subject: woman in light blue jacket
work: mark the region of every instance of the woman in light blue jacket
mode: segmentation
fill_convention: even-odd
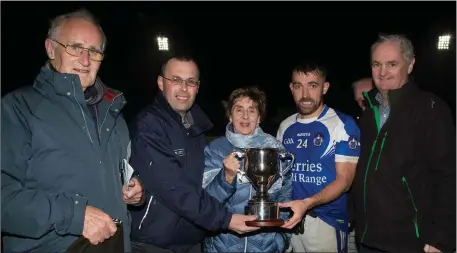
[[[203,186],[211,195],[227,205],[233,213],[244,214],[244,209],[251,197],[255,195],[255,191],[248,179],[237,172],[242,164],[233,156],[232,151],[241,151],[246,148],[277,148],[284,151],[283,146],[272,136],[263,132],[258,125],[264,116],[266,107],[266,98],[264,93],[255,88],[242,88],[232,92],[226,105],[226,113],[230,121],[226,128],[226,135],[209,143],[205,150],[205,171],[203,181]],[[252,233],[240,235],[228,232],[223,232],[207,237],[204,242],[204,252],[285,252],[290,236],[285,230],[279,228],[262,228]],[[292,185],[290,173],[285,174],[280,177],[271,187],[268,192],[271,200],[275,202],[286,202],[291,200]],[[289,212],[281,212],[281,218],[286,220],[289,216]],[[236,187],[236,191],[232,195],[228,193],[230,187]]]

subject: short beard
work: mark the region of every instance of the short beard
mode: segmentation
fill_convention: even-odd
[[[301,98],[296,104],[296,106],[298,110],[300,115],[305,116],[311,115],[311,114],[315,113],[322,104],[322,100],[316,101],[315,101],[311,99]],[[312,106],[311,107],[307,107],[305,108],[300,106],[301,101],[302,102],[311,102],[312,104]]]

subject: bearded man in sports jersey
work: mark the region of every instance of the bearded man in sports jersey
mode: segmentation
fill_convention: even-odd
[[[324,67],[314,63],[305,63],[293,69],[290,88],[297,107],[299,111],[285,119],[280,125],[277,136],[287,150],[294,153],[296,158],[292,174],[292,202],[280,203],[280,207],[288,207],[293,211],[293,215],[282,227],[290,229],[296,228],[296,232],[291,239],[291,245],[294,252],[347,252],[347,241],[348,225],[346,192],[352,184],[360,151],[360,133],[356,123],[351,117],[329,107],[323,103],[323,97],[330,87]]]

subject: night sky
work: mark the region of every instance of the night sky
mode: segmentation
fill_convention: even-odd
[[[188,52],[196,58],[201,72],[201,85],[197,101],[209,115],[215,126],[210,134],[220,134],[224,132],[225,121],[221,102],[235,88],[252,85],[256,85],[268,94],[268,115],[263,125],[265,131],[275,134],[279,121],[295,111],[294,104],[288,86],[292,69],[298,62],[309,59],[321,62],[328,68],[331,87],[324,99],[328,105],[356,117],[359,112],[352,96],[351,82],[370,75],[370,47],[380,33],[399,33],[407,35],[415,45],[416,63],[413,75],[419,86],[437,94],[447,101],[455,113],[456,61],[455,41],[456,31],[456,2],[320,2],[144,2],[1,2],[2,95],[23,85],[31,85],[40,68],[46,60],[44,45],[49,21],[55,16],[84,6],[98,17],[108,39],[106,57],[98,74],[107,85],[123,91],[128,101],[124,114],[128,121],[145,105],[151,101],[157,91],[156,82],[162,62],[166,55],[158,50],[156,38],[159,34],[168,37],[171,51]],[[438,35],[453,34],[450,51],[440,51],[436,50]]]

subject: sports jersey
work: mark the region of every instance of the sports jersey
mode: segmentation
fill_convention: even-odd
[[[360,132],[355,121],[350,117],[325,105],[319,116],[307,119],[300,119],[298,113],[292,115],[285,119],[280,125],[277,136],[288,151],[295,154],[295,163],[292,170],[293,191],[292,196],[292,200],[303,199],[312,196],[319,192],[336,179],[336,162],[343,162],[357,163],[360,151]],[[332,202],[319,206],[313,209],[316,213],[341,219],[346,219],[347,215],[347,203],[346,194],[343,194]]]

